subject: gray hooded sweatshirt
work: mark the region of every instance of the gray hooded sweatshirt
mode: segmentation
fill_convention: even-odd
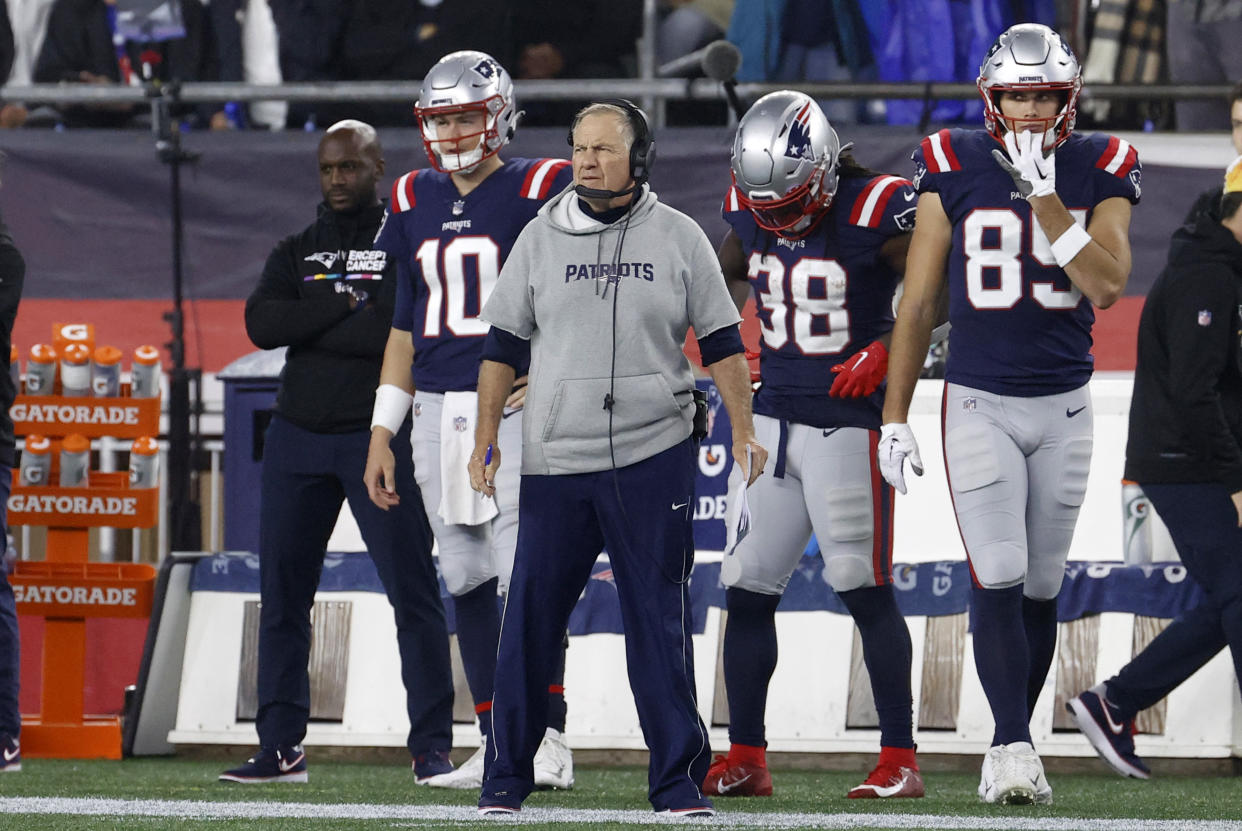
[[[691,325],[699,339],[740,321],[714,252],[704,232],[690,217],[665,205],[644,184],[628,217],[606,225],[584,213],[571,186],[548,202],[520,234],[482,311],[483,320],[531,343],[531,366],[524,410],[522,473],[538,475],[586,473],[630,465],[651,457],[687,439],[692,429],[694,375],[682,348]],[[611,412],[604,404],[611,395]]]

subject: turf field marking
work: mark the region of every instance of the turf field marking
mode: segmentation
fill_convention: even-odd
[[[0,814],[52,814],[86,816],[168,817],[182,819],[260,819],[265,818],[310,819],[393,820],[435,823],[485,823],[493,826],[499,821],[479,819],[475,808],[467,806],[329,803],[163,800],[131,800],[90,798],[15,797],[0,799]],[[725,811],[711,820],[690,823],[706,827],[749,829],[848,829],[867,827],[898,829],[943,829],[947,831],[1069,831],[1114,831],[1119,827],[1131,831],[1242,831],[1242,822],[1217,820],[1152,820],[1117,818],[1086,819],[1050,816],[1025,817],[1014,815],[982,817],[919,814],[821,813],[749,813]],[[639,810],[588,810],[536,807],[500,821],[515,824],[536,823],[578,825],[603,822],[638,824],[686,823],[678,820]]]

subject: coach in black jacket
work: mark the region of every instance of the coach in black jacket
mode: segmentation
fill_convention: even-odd
[[[381,148],[373,128],[359,121],[343,121],[329,128],[319,144],[318,161],[323,200],[313,225],[276,245],[244,310],[249,338],[260,348],[288,347],[275,414],[266,435],[260,501],[260,614],[257,727],[261,748],[258,754],[219,778],[239,782],[307,781],[306,757],[301,746],[309,715],[310,611],[321,572],[325,550],[343,500],[347,499],[394,610],[410,724],[408,743],[418,778],[447,772],[451,734],[452,682],[446,623],[431,555],[432,536],[412,470],[409,418],[393,443],[399,504],[384,512],[370,501],[363,479],[374,397],[395,301],[396,266],[370,247],[385,215],[375,187],[384,170]]]
[[[1102,758],[1123,775],[1146,779],[1149,771],[1135,752],[1130,727],[1136,713],[1155,704],[1226,646],[1230,647],[1237,677],[1242,678],[1242,209],[1242,160],[1240,156],[1227,171],[1217,219],[1205,211],[1174,234],[1168,264],[1146,299],[1139,326],[1138,357],[1130,414],[1125,477],[1140,484],[1169,530],[1185,569],[1203,590],[1203,600],[1173,623],[1114,677],[1068,702],[1069,709]]]

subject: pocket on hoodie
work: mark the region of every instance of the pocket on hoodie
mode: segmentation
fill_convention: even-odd
[[[614,436],[681,417],[681,410],[664,376],[660,372],[634,376],[616,377],[610,385],[610,378],[570,379],[558,381],[542,435],[543,441],[607,438],[609,412],[603,405],[611,387],[613,396],[612,429]]]

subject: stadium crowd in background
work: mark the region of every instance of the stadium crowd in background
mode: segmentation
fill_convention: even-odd
[[[4,0],[0,10],[0,76],[14,86],[31,82],[139,83],[143,76],[143,56],[159,56],[151,68],[154,79],[264,83],[330,81],[420,81],[440,55],[471,48],[493,55],[520,80],[639,77],[637,41],[643,29],[643,0],[509,0],[215,0],[180,4],[185,35],[165,43],[166,32],[151,43],[117,22],[117,9],[151,9],[149,0]],[[929,0],[915,4],[890,0],[799,3],[788,0],[660,0],[653,35],[659,65],[723,35],[742,50],[738,80],[791,83],[811,81],[974,81],[974,62],[998,30],[1018,22],[1039,22],[1058,29],[1083,59],[1087,81],[1225,83],[1242,76],[1229,36],[1242,24],[1242,0],[1172,0],[1166,5],[1119,0],[1084,9],[1051,0]],[[184,108],[185,127],[213,128],[322,126],[346,117],[367,119],[378,126],[413,126],[407,104],[296,102],[221,103]],[[1167,102],[1138,103],[1092,102],[1083,106],[1084,123],[1116,129],[1171,128],[1203,130],[1219,124],[1217,100],[1178,100],[1175,115]],[[878,100],[844,99],[819,102],[832,123],[974,122],[980,105],[965,101]],[[61,125],[114,126],[143,123],[144,108],[127,105],[50,107],[34,102],[12,102],[0,112],[0,126]],[[561,125],[581,103],[531,100],[528,124]],[[720,108],[688,107],[686,117],[720,123]]]

